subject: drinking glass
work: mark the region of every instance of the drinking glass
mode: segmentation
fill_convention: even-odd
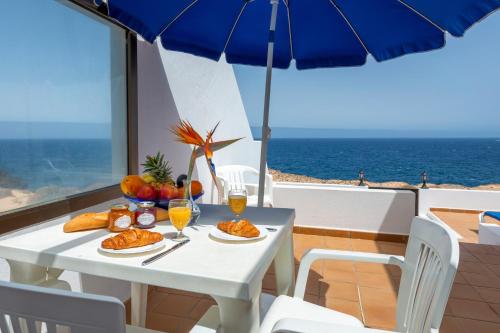
[[[169,214],[170,220],[173,225],[178,231],[177,235],[171,240],[178,241],[182,241],[190,238],[182,233],[183,229],[187,226],[190,221],[192,208],[190,200],[186,199],[175,199],[169,201]]]
[[[247,203],[247,193],[245,189],[233,189],[229,191],[228,198],[228,203],[231,210],[235,215],[235,218],[236,219],[232,220],[236,222],[240,220],[240,215],[245,211]]]

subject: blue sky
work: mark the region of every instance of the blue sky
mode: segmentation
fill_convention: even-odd
[[[466,135],[500,136],[500,12],[496,12],[469,30],[462,39],[448,36],[446,46],[442,49],[430,52],[410,55],[380,63],[370,58],[364,67],[307,70],[301,71],[291,68],[287,70],[274,70],[273,78],[270,125],[276,127],[401,130],[415,131],[426,130],[438,133],[442,130],[453,132],[455,136]],[[250,123],[254,126],[260,126],[262,119],[263,98],[265,79],[265,69],[246,66],[234,66],[238,83]]]
[[[449,36],[446,48],[426,53],[410,55],[378,64],[372,59],[363,67],[298,71],[294,69],[274,71],[270,123],[274,127],[322,128],[366,130],[430,131],[437,134],[444,129],[457,135],[476,135],[500,136],[500,11],[471,28],[461,40]],[[110,124],[111,97],[108,89],[111,81],[109,35],[114,28],[110,25],[98,24],[94,20],[52,0],[22,0],[9,2],[9,11],[0,11],[0,31],[9,32],[2,35],[0,70],[0,121],[67,122]],[[264,67],[234,66],[239,87],[251,125],[257,126],[261,123],[265,73]]]
[[[0,29],[3,33],[0,45],[0,121],[33,122],[55,122],[62,123],[69,122],[109,124],[111,120],[111,96],[109,87],[111,83],[110,62],[111,52],[110,37],[111,31],[123,31],[111,25],[98,23],[95,19],[74,10],[74,6],[65,1],[43,0],[20,0],[9,2],[9,10],[0,10]],[[124,69],[112,78],[124,81],[125,61],[117,57],[115,63]],[[114,45],[116,52],[125,53],[124,42]],[[62,127],[59,134],[64,135]]]

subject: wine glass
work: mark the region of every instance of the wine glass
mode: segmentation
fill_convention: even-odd
[[[231,189],[228,194],[228,203],[231,210],[235,215],[235,219],[232,221],[237,222],[240,220],[240,215],[245,211],[247,204],[247,191],[244,189]]]
[[[192,208],[190,200],[186,199],[175,199],[169,201],[169,214],[170,220],[173,226],[178,230],[177,234],[172,240],[179,242],[185,240],[190,238],[182,233],[183,229],[187,226],[190,221],[191,217]]]

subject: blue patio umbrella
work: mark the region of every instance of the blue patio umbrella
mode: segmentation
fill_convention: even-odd
[[[164,48],[218,60],[224,52],[228,63],[267,66],[262,137],[259,189],[259,206],[262,206],[267,152],[267,145],[270,134],[268,123],[272,67],[287,69],[293,59],[298,69],[351,66],[362,66],[369,54],[379,62],[411,53],[427,51],[444,47],[446,33],[460,38],[469,27],[500,7],[500,0],[106,0],[110,16],[137,33],[151,43],[159,37]]]

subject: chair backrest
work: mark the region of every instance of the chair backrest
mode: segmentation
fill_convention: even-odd
[[[125,309],[123,304],[118,300],[112,297],[84,294],[15,283],[0,281],[0,332],[4,333],[38,333],[41,325],[45,325],[48,333],[55,333],[65,328],[72,333],[125,333]]]
[[[245,188],[247,183],[246,179],[246,175],[251,174],[258,177],[259,172],[255,169],[251,167],[242,165],[227,165],[225,166],[221,166],[216,169],[217,176],[223,178],[226,183],[227,181],[227,188],[231,189],[238,188],[236,189]]]
[[[407,333],[427,333],[439,329],[457,269],[459,258],[459,244],[455,233],[447,225],[424,218],[416,217],[413,221],[405,256],[405,263],[403,268],[398,297],[397,318],[398,332]]]

